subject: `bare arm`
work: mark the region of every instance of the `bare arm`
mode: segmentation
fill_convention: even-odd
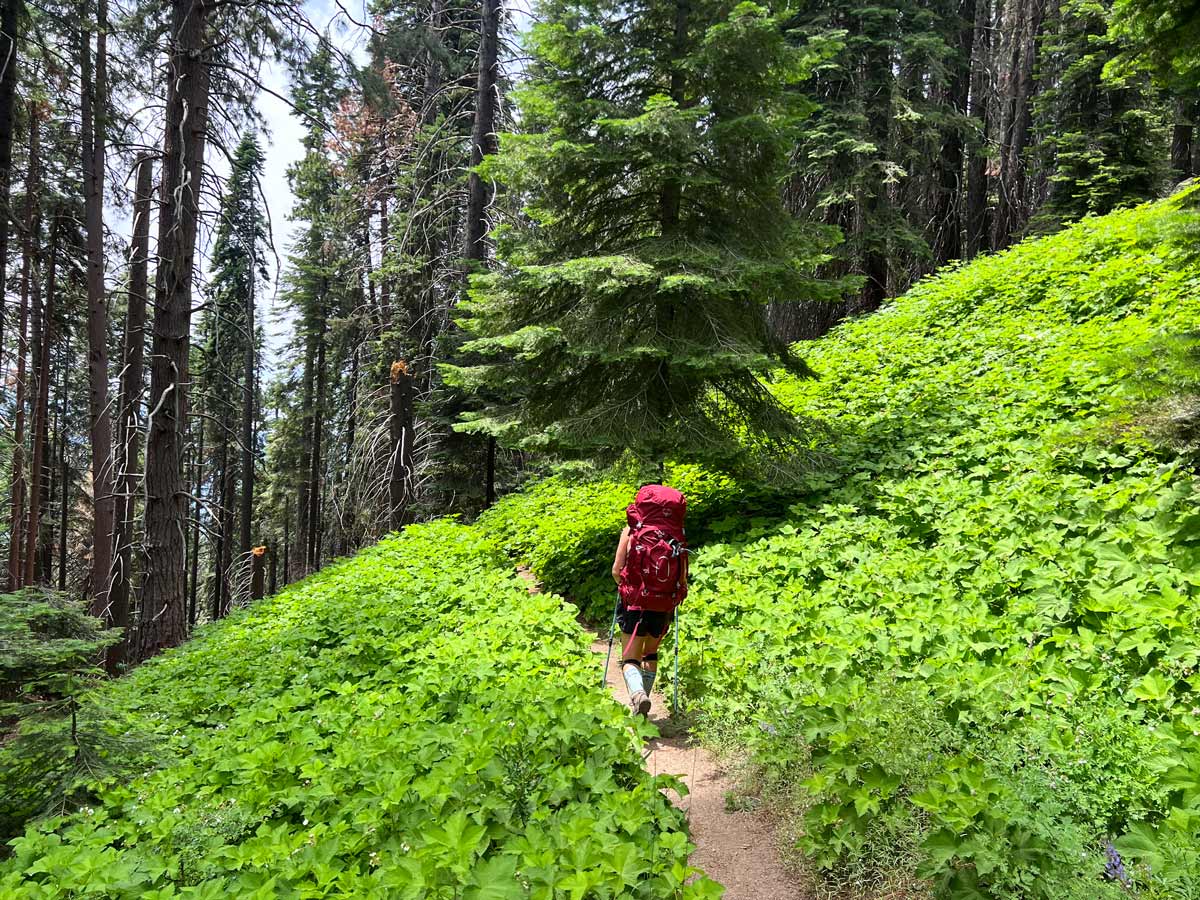
[[[617,548],[612,570],[612,577],[619,583],[620,577],[620,573],[625,564],[628,552],[629,532],[629,528],[625,527],[622,531]]]

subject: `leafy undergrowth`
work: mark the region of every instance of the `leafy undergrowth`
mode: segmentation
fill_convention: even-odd
[[[547,589],[568,596],[587,618],[599,622],[611,615],[615,596],[611,567],[619,532],[625,524],[625,508],[637,491],[637,480],[624,474],[609,473],[607,477],[556,476],[541,480],[482,514],[477,523],[502,554],[531,567]],[[703,543],[729,531],[730,516],[747,525],[763,527],[788,515],[789,498],[760,485],[741,484],[730,477],[688,465],[669,467],[664,479],[687,494],[690,543]]]
[[[1195,420],[1170,414],[1198,395],[1191,333],[1200,321],[1200,234],[1195,210],[1181,198],[1101,218],[930,279],[877,315],[855,321],[802,349],[821,379],[783,384],[778,391],[796,410],[830,423],[832,468],[812,478],[783,521],[706,516],[693,564],[693,591],[682,612],[681,685],[709,739],[750,749],[764,791],[794,799],[804,855],[832,887],[869,890],[919,875],[938,898],[1064,900],[1126,896],[1200,898],[1200,497],[1195,471]],[[629,485],[550,486],[508,500],[483,523],[507,534],[537,515],[542,521],[518,549],[569,594],[572,569],[585,590],[606,568]],[[1180,440],[1163,440],[1162,422],[1177,422]]]
[[[126,715],[130,727],[158,737],[164,759],[147,759],[141,776],[92,784],[96,803],[69,818],[44,820],[13,843],[14,856],[0,867],[0,896],[31,898],[309,898],[333,896],[486,900],[601,897],[713,897],[720,889],[704,878],[685,886],[689,847],[682,818],[658,790],[669,780],[646,775],[628,727],[628,714],[598,691],[587,638],[554,595],[531,596],[478,530],[443,521],[414,528],[209,628],[185,647],[153,661],[106,689],[106,702]]]

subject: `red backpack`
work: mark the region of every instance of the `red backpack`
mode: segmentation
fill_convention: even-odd
[[[688,552],[684,527],[687,501],[679,491],[662,485],[646,485],[638,491],[634,503],[627,507],[626,514],[630,531],[626,561],[620,575],[619,594],[627,609],[672,612],[685,598],[687,591]]]

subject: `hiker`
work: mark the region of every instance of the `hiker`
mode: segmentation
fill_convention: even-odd
[[[655,482],[640,487],[634,501],[626,510],[627,526],[622,530],[611,573],[618,586],[618,598],[613,627],[620,626],[622,644],[621,671],[630,695],[630,710],[645,717],[651,708],[650,694],[656,677],[659,646],[674,620],[676,608],[687,594],[688,556],[685,532],[686,500],[679,491]]]

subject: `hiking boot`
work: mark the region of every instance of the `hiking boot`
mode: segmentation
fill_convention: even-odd
[[[630,702],[630,707],[632,712],[643,717],[647,717],[651,707],[651,700],[645,692],[639,691],[632,695]]]

